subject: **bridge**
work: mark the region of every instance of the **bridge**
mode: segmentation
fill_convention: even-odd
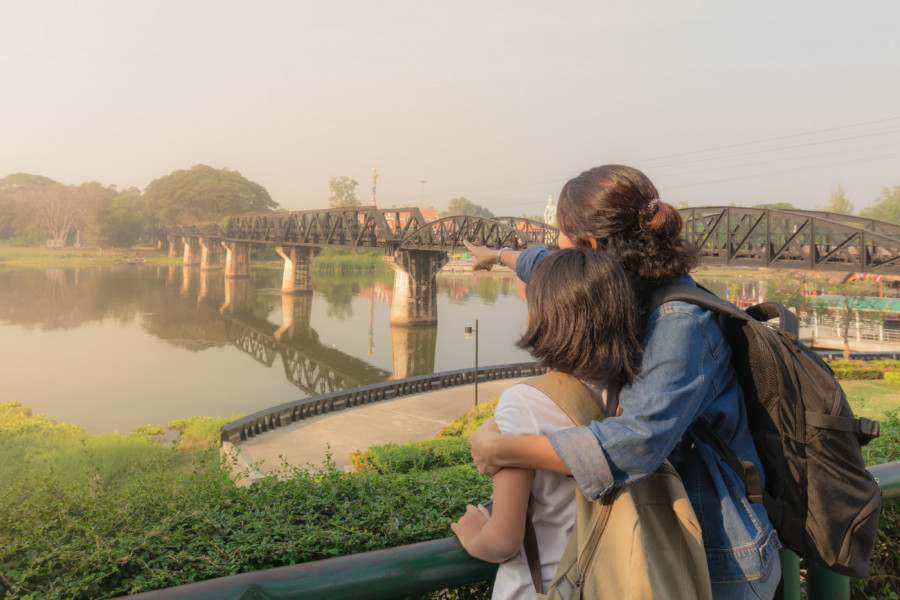
[[[284,260],[283,294],[311,293],[310,262],[324,247],[381,250],[395,273],[390,322],[396,326],[434,325],[437,321],[435,275],[448,260],[447,253],[464,250],[463,241],[498,248],[506,246],[516,250],[539,244],[549,247],[557,246],[559,231],[554,227],[530,219],[511,217],[488,218],[460,215],[427,222],[418,208],[381,209],[373,207],[354,207],[230,217],[223,224],[167,225],[154,231],[161,247],[167,243],[173,257],[183,247],[183,264],[205,270],[222,268],[223,248],[225,278],[249,278],[249,253],[252,246],[273,245]],[[715,207],[681,208],[685,224],[683,235],[701,248],[702,264],[900,275],[900,225],[873,219],[815,211]]]
[[[249,252],[254,245],[273,245],[285,261],[282,292],[288,294],[311,292],[310,261],[325,247],[352,249],[382,249],[386,261],[395,271],[390,320],[392,325],[433,325],[437,322],[435,275],[448,260],[447,252],[464,250],[463,240],[480,245],[520,249],[537,244],[554,247],[558,238],[558,229],[526,218],[504,217],[489,219],[471,216],[452,216],[427,223],[418,208],[347,207],[318,210],[231,217],[222,224],[168,225],[154,231],[161,247],[168,243],[170,255],[174,255],[183,247],[183,264],[207,270],[222,268],[222,248],[225,252],[224,267],[226,278],[249,278]]]

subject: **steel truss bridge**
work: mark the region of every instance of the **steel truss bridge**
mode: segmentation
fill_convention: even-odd
[[[360,249],[372,249],[383,248],[386,254],[392,255],[398,250],[456,251],[464,248],[463,239],[478,245],[518,249],[537,244],[556,246],[559,230],[543,223],[524,218],[504,217],[489,219],[471,216],[453,216],[427,222],[418,208],[382,209],[375,207],[352,207],[235,217],[228,217],[224,224],[172,225],[162,227],[153,233],[162,239],[166,236],[217,238],[227,241],[286,246],[330,247]]]
[[[900,225],[868,218],[815,211],[761,209],[734,207],[700,207],[680,209],[685,225],[683,235],[699,247],[704,265],[745,266],[900,275]],[[358,249],[384,249],[386,255],[394,255],[398,250],[457,251],[463,249],[463,240],[496,248],[505,246],[517,250],[533,245],[556,246],[559,233],[557,228],[533,220],[511,217],[488,218],[471,216],[451,216],[427,223],[418,208],[351,207],[226,218],[224,224],[172,225],[159,228],[153,233],[161,239],[171,236],[220,239],[226,241],[287,246],[331,247]]]
[[[699,207],[679,210],[685,222],[683,236],[699,247],[704,265],[751,266],[787,269],[833,271],[896,275],[900,273],[900,225],[878,220],[826,212],[794,210],[790,211],[733,207]]]

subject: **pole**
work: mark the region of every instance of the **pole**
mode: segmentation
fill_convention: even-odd
[[[477,318],[475,321],[475,406],[478,407],[478,352],[479,326]]]

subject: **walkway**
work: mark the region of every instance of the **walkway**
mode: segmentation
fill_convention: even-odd
[[[474,406],[474,384],[438,390],[344,410],[307,419],[246,440],[239,445],[242,460],[250,464],[261,461],[258,469],[264,473],[281,468],[284,462],[294,467],[321,466],[325,460],[329,445],[332,458],[339,470],[350,469],[349,453],[390,442],[403,443],[432,438],[445,426]],[[485,403],[499,396],[505,389],[527,378],[518,378],[481,382],[478,386],[479,405]]]

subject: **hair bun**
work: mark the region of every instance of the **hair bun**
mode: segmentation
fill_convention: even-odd
[[[664,241],[670,241],[676,239],[681,233],[683,225],[683,220],[678,210],[669,204],[654,198],[642,207],[640,213],[640,225],[643,230],[657,238]]]

